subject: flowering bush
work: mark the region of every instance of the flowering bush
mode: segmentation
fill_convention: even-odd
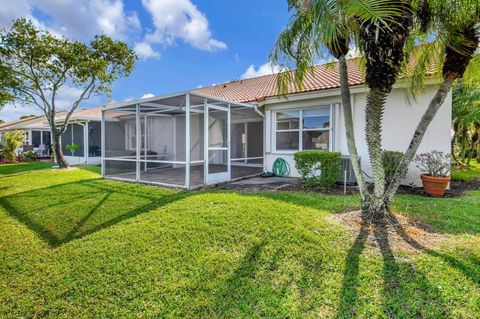
[[[434,150],[430,152],[416,155],[414,160],[417,164],[417,167],[428,175],[434,177],[448,177],[450,170],[450,155],[443,152]]]

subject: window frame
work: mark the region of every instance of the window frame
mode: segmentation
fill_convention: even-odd
[[[324,105],[318,105],[306,107],[292,108],[284,109],[272,110],[272,153],[281,154],[293,154],[296,152],[304,150],[303,139],[304,132],[313,131],[317,131],[329,132],[329,151],[334,151],[334,129],[335,125],[334,116],[334,112],[335,104],[326,104]],[[304,111],[309,110],[321,109],[322,108],[328,108],[329,112],[329,128],[304,128]],[[299,145],[298,149],[293,150],[285,149],[277,149],[277,134],[282,132],[298,132],[299,138],[298,145]],[[299,112],[299,125],[298,129],[277,129],[277,117],[279,113],[283,113],[286,112]]]
[[[136,120],[125,121],[125,141],[126,149],[130,151],[136,151],[136,140]],[[146,144],[144,147],[140,147],[140,151],[145,151],[146,146],[147,150],[151,149],[152,143],[152,135],[151,130],[153,122],[151,118],[147,118],[147,135]],[[144,143],[145,139],[145,124],[141,122],[141,135],[140,133],[141,142]]]

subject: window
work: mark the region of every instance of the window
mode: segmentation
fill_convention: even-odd
[[[127,149],[134,151],[136,150],[136,121],[125,122],[126,128],[126,139]],[[145,150],[145,122],[142,118],[140,131],[141,133],[141,150]],[[150,148],[151,140],[151,136],[152,120],[148,118],[147,127],[147,148]]]
[[[275,124],[275,150],[280,151],[315,150],[329,150],[331,145],[331,106],[318,107],[292,111],[282,111],[274,112]]]
[[[299,148],[300,116],[300,111],[289,111],[285,112],[276,112],[276,150],[296,150]]]

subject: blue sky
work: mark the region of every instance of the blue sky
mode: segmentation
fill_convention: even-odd
[[[250,77],[271,72],[271,67],[267,67],[268,54],[278,35],[288,21],[287,1],[277,0],[254,1],[250,0],[221,1],[203,0],[145,0],[141,1],[125,0],[6,0],[6,5],[0,14],[0,27],[7,27],[13,19],[20,17],[30,18],[37,24],[53,32],[87,42],[94,34],[105,33],[113,38],[125,41],[136,50],[140,57],[132,74],[127,78],[118,80],[113,86],[113,100],[118,101],[139,98],[146,94],[156,95],[220,83],[243,77]],[[22,114],[35,112],[33,108],[22,109],[9,106],[0,112],[0,118],[7,120],[15,119]],[[87,106],[105,103],[105,98],[94,98]],[[65,102],[75,94],[76,90],[66,90],[64,98]]]

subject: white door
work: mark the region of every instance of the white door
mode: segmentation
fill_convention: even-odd
[[[207,104],[205,110],[204,125],[205,123],[205,139],[206,143],[205,148],[205,180],[206,184],[213,184],[230,180],[230,115],[229,108],[221,106]]]

